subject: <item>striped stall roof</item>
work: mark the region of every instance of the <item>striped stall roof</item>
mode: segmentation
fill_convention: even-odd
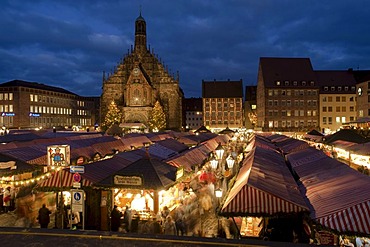
[[[63,190],[74,187],[73,186],[73,173],[70,173],[70,169],[66,168],[54,173],[49,177],[37,184],[35,189],[37,190],[44,191],[48,191]],[[81,174],[82,179],[81,180],[81,186],[85,187],[90,186],[93,184],[88,180],[83,178],[83,174]]]
[[[308,199],[311,210],[311,217],[326,227],[342,232],[356,232],[370,234],[370,189],[370,177],[359,172],[345,164],[327,156],[321,151],[314,148],[309,148],[288,155],[287,157],[294,171],[300,178],[301,183],[300,187],[301,193]]]
[[[235,182],[229,193],[221,210],[221,215],[232,216],[244,216],[248,215],[263,216],[271,216],[280,213],[297,213],[309,210],[302,197],[299,191],[298,186],[285,163],[284,158],[275,150],[262,148],[256,145],[248,154],[243,161],[243,164],[238,174]]]

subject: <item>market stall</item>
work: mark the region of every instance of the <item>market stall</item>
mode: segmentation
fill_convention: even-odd
[[[244,159],[242,165],[234,183],[227,196],[220,211],[220,215],[227,217],[232,217],[235,219],[242,216],[238,225],[241,236],[257,237],[263,235],[263,231],[267,228],[267,219],[277,216],[301,216],[309,210],[303,198],[299,192],[298,187],[294,179],[285,163],[283,156],[278,152],[270,148],[266,149],[256,145],[248,154]],[[292,228],[286,229],[288,233]],[[257,137],[256,141],[259,142]]]
[[[176,178],[177,168],[157,159],[146,156],[132,163],[121,169],[114,172],[100,181],[94,184],[95,187],[107,189],[110,188],[113,194],[111,197],[112,201],[107,200],[105,207],[112,208],[113,204],[123,211],[130,207],[132,218],[132,231],[138,231],[139,222],[157,220],[157,215],[160,209],[166,205],[170,207],[174,197],[168,197],[169,192],[164,192],[176,183]]]
[[[325,227],[344,233],[346,232],[370,234],[370,190],[366,189],[370,187],[370,177],[366,175],[362,174],[345,164],[327,156],[322,152],[313,148],[310,148],[287,155],[287,158],[293,170],[299,178],[302,183],[299,188],[302,194],[309,202],[311,214],[311,218],[315,220]]]

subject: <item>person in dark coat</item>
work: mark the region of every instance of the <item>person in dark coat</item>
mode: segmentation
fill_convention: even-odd
[[[111,230],[114,231],[118,231],[119,229],[120,224],[120,220],[122,216],[122,213],[118,210],[117,205],[114,205],[114,207],[111,213]]]
[[[38,219],[39,225],[40,223],[41,228],[47,228],[50,221],[50,217],[51,211],[47,208],[45,204],[44,205],[43,203],[42,208],[39,209]]]

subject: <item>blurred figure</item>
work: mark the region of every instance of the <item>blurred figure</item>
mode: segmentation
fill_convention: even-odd
[[[164,234],[169,235],[177,235],[177,231],[175,223],[172,219],[173,218],[169,215],[168,215],[164,224],[163,229]]]
[[[11,189],[9,185],[4,191],[3,196],[3,203],[4,211],[5,213],[9,212],[11,203],[11,194],[10,189]]]
[[[111,213],[111,230],[114,231],[118,231],[119,229],[120,224],[120,220],[122,216],[122,212],[118,210],[117,205],[114,205],[114,207]]]
[[[38,216],[38,221],[39,223],[41,228],[47,228],[50,221],[50,216],[51,212],[48,208],[47,209],[45,203],[44,205],[43,203],[42,208],[39,209]]]
[[[132,214],[131,210],[129,205],[126,205],[126,208],[124,214],[124,218],[125,228],[126,232],[130,232],[131,230]]]

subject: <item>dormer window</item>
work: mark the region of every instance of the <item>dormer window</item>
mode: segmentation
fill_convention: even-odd
[[[335,87],[333,85],[331,88],[331,91],[335,91]]]
[[[315,85],[314,81],[310,81],[310,85],[313,86]]]
[[[344,91],[348,91],[348,87],[344,87]]]
[[[324,91],[328,91],[328,87],[326,85],[324,88]]]
[[[338,91],[342,91],[342,87],[340,85],[338,88]]]
[[[281,85],[281,82],[280,81],[276,81],[276,85],[279,86]]]
[[[306,81],[302,81],[302,86],[306,86]]]
[[[354,86],[352,86],[351,89],[351,91],[356,91],[356,87]]]
[[[285,86],[289,86],[289,81],[285,81]]]
[[[293,81],[293,85],[296,86],[297,86],[298,82],[297,84],[297,81]]]

